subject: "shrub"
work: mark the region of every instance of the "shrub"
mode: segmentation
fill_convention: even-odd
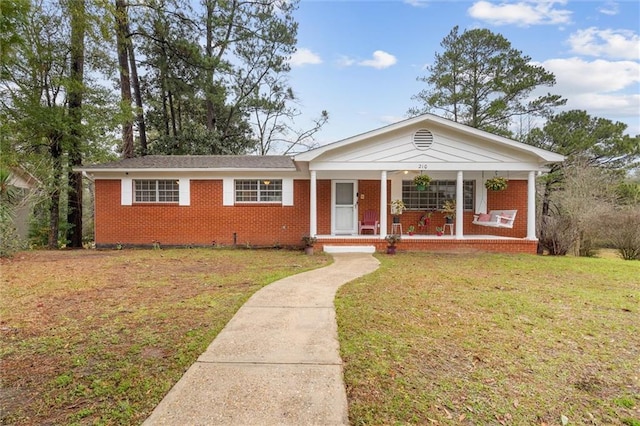
[[[608,240],[612,247],[618,250],[623,259],[628,260],[640,260],[640,206],[633,209],[628,209],[617,211],[610,221],[611,225],[608,231]]]

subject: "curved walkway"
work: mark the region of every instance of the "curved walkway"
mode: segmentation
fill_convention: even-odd
[[[377,269],[379,262],[369,254],[334,254],[334,263],[324,268],[309,271],[274,282],[255,293],[240,309],[205,351],[158,405],[143,425],[210,425],[214,424],[245,425],[348,425],[347,403],[337,336],[334,302],[335,292],[343,284]]]

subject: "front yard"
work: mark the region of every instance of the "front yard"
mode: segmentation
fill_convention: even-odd
[[[341,345],[352,425],[379,424],[559,425],[563,423],[586,425],[640,425],[640,262],[615,259],[563,258],[485,254],[447,254],[405,253],[397,256],[383,256],[380,270],[340,288],[336,301]]]
[[[381,269],[342,287],[336,300],[341,344],[352,424],[471,424],[537,425],[584,424],[640,425],[640,262],[626,262],[615,258],[587,259],[485,254],[404,253],[394,256],[379,255]],[[0,321],[2,387],[0,391],[0,424],[140,424],[250,295],[278,278],[331,262],[327,255],[305,256],[299,251],[186,249],[175,250],[72,251],[19,253],[14,259],[0,259],[2,271]]]
[[[54,252],[42,251],[19,253],[12,259],[1,259],[0,353],[2,381],[0,391],[0,424],[27,425],[56,424],[140,424],[171,387],[203,351],[251,294],[274,280],[328,263],[330,258],[323,256],[305,256],[298,252],[262,250],[242,250],[184,249],[179,250],[66,251]]]

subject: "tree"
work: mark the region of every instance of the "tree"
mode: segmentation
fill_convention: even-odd
[[[0,86],[0,116],[3,128],[10,136],[2,143],[3,152],[8,151],[15,161],[26,166],[44,185],[43,192],[47,194],[47,246],[56,248],[68,227],[66,220],[69,206],[81,214],[81,198],[82,188],[79,175],[70,173],[70,168],[82,163],[83,158],[95,159],[104,158],[110,149],[113,111],[110,94],[92,81],[91,88],[84,83],[85,49],[82,39],[87,27],[83,0],[75,0],[67,3],[68,9],[55,2],[32,3],[28,17],[15,28],[24,43],[16,45],[14,51],[15,60],[2,63]],[[99,66],[92,61],[103,59],[94,40],[89,58],[92,71]],[[75,238],[81,243],[82,223],[73,218]],[[77,12],[78,21],[69,20],[66,16]],[[70,205],[65,204],[67,194],[71,196]]]
[[[434,64],[428,68],[429,74],[417,80],[427,83],[427,87],[411,98],[419,101],[422,105],[409,109],[409,115],[417,115],[434,110],[440,110],[444,112],[445,117],[472,127],[508,136],[512,133],[509,128],[514,118],[527,115],[550,115],[552,109],[567,102],[558,95],[549,94],[530,100],[531,92],[540,86],[554,86],[555,77],[541,67],[531,64],[531,58],[514,49],[509,41],[499,34],[495,34],[486,29],[465,30],[461,35],[457,25],[441,42],[443,53],[436,53]]]
[[[314,136],[329,119],[328,111],[322,111],[319,117],[315,118],[311,127],[307,129],[294,128],[293,123],[295,118],[301,114],[294,105],[297,101],[292,89],[282,82],[278,81],[277,78],[268,78],[261,86],[259,93],[253,97],[249,106],[250,118],[254,133],[258,140],[257,151],[258,155],[266,155],[271,152],[278,152],[286,155],[299,148],[309,149],[315,147]]]
[[[68,157],[69,165],[68,177],[67,210],[67,240],[70,247],[78,248],[82,247],[83,216],[82,212],[83,202],[83,185],[81,173],[72,171],[72,167],[82,166],[82,148],[83,142],[82,106],[84,87],[84,77],[86,18],[86,9],[85,0],[70,0],[68,4],[70,20],[70,64],[68,94],[69,138],[70,138]]]
[[[284,96],[290,89],[281,84],[278,90],[279,101],[269,102],[273,82],[281,82],[289,71],[288,59],[295,50],[297,25],[292,16],[298,1],[269,0],[258,2],[205,0],[201,11],[194,11],[182,0],[154,0],[146,3],[148,7],[135,21],[138,27],[131,33],[141,37],[141,49],[145,59],[141,66],[145,68],[143,84],[146,102],[150,152],[170,154],[241,154],[254,151],[261,152],[262,137],[266,135],[256,123],[256,113],[261,119],[288,118],[293,110],[290,103],[294,101]],[[316,130],[297,132],[288,129],[294,140],[307,141]],[[313,127],[323,124],[325,120],[321,118]]]
[[[119,69],[119,77],[121,97],[121,106],[123,114],[126,118],[122,124],[122,137],[123,141],[122,154],[124,158],[130,158],[134,156],[134,148],[133,121],[130,115],[132,105],[131,82],[130,78],[129,57],[128,26],[128,16],[127,7],[124,0],[115,0],[115,6],[116,46]]]
[[[567,156],[567,160],[563,163],[551,165],[549,172],[541,178],[542,186],[541,221],[539,228],[540,252],[546,248],[553,254],[564,254],[555,250],[549,232],[551,222],[557,222],[561,213],[556,203],[565,196],[557,196],[553,194],[565,190],[567,173],[574,173],[576,168],[598,168],[604,173],[622,179],[627,171],[638,166],[640,159],[640,138],[625,135],[626,124],[590,116],[585,111],[573,110],[558,114],[550,119],[542,129],[533,129],[525,140],[529,144]],[[584,199],[583,206],[596,201]]]
[[[13,0],[9,1],[0,1],[0,53],[2,56],[2,62],[7,62],[13,55],[13,50],[15,46],[24,42],[19,29],[27,21],[30,4],[29,0]]]

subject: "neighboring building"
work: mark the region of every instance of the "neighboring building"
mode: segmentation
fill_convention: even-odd
[[[301,237],[306,234],[318,236],[318,246],[350,250],[357,246],[382,250],[386,245],[384,237],[392,231],[390,200],[403,199],[407,207],[401,219],[403,234],[412,225],[416,226],[425,212],[432,211],[431,224],[412,236],[403,236],[399,249],[472,249],[536,253],[535,178],[551,163],[563,161],[563,156],[427,114],[406,120],[293,156],[149,156],[78,168],[95,182],[95,240],[98,247],[116,245],[151,245],[155,240],[164,245],[213,245],[288,246],[301,244]],[[498,210],[518,212],[508,225],[495,227],[474,223],[474,215]],[[435,226],[442,227],[445,221],[439,210],[446,199],[457,200],[457,216],[442,238],[435,235]],[[360,235],[357,226],[366,211],[375,211],[379,218],[377,234]],[[487,191],[483,182],[497,175],[508,178],[508,188],[500,192]],[[418,173],[427,173],[432,179],[430,188],[423,192],[417,190],[411,179]]]
[[[20,195],[18,202],[15,207],[14,212],[14,223],[18,236],[22,239],[27,239],[29,231],[29,222],[34,205],[35,199],[35,193],[38,189],[41,182],[24,168],[19,166],[9,168],[10,172],[8,184],[19,189]]]

